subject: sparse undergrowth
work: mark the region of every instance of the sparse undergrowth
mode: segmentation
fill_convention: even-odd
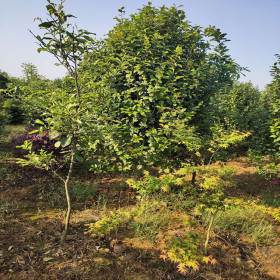
[[[229,237],[229,239],[235,239],[233,240],[243,239],[250,243],[262,245],[260,244],[270,245],[274,243],[277,236],[274,227],[273,222],[269,219],[268,215],[264,213],[260,210],[252,206],[248,207],[243,207],[239,206],[234,208],[229,209],[224,212],[221,212],[216,215],[215,220],[213,227],[216,232],[221,233]],[[208,221],[207,216],[204,216],[204,221]]]

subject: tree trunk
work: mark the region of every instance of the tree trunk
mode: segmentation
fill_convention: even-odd
[[[210,220],[208,228],[207,233],[205,244],[205,255],[208,255],[208,246],[210,237],[210,233],[213,223],[215,217],[217,213],[217,211],[213,213],[212,213],[210,217]]]
[[[71,155],[71,159],[67,177],[64,183],[66,197],[67,203],[67,212],[65,222],[65,228],[63,233],[61,237],[61,242],[59,243],[63,244],[65,241],[68,233],[70,221],[71,209],[71,201],[69,191],[69,181],[72,173],[74,160],[74,150],[72,149]]]
[[[193,185],[195,185],[196,176],[197,172],[195,170],[192,174],[192,178],[191,183]]]

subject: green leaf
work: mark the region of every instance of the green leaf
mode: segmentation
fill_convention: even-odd
[[[77,17],[71,14],[68,14],[67,17],[70,17],[77,18]]]
[[[78,162],[82,163],[84,161],[83,157],[77,154],[75,157]]]
[[[42,137],[44,134],[44,132],[43,127],[40,127],[39,129],[39,133]]]
[[[3,105],[3,108],[7,108],[11,107],[12,103],[13,105],[13,100],[11,99],[9,99],[5,101]]]
[[[49,133],[50,139],[54,139],[60,136],[60,133],[59,132],[55,130],[51,130]]]
[[[57,148],[59,148],[61,144],[61,143],[62,142],[58,141],[53,145]]]
[[[43,125],[44,126],[45,125],[44,122],[43,122],[39,119],[38,119],[34,122],[37,124]]]
[[[37,51],[39,54],[41,51],[45,51],[45,48],[38,48]]]
[[[72,136],[68,136],[66,137],[61,140],[61,146],[64,147],[65,147],[71,144],[71,142]]]
[[[34,130],[28,133],[29,134],[34,134],[39,132],[38,128],[37,130]]]
[[[51,16],[55,11],[55,10],[53,6],[53,5],[50,4],[46,6],[46,7],[50,14]]]
[[[48,22],[44,22],[40,24],[39,23],[39,27],[46,28],[50,28],[52,25],[53,27],[54,21],[50,21]]]

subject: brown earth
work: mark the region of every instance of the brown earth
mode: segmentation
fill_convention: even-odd
[[[65,245],[61,248],[59,244],[60,236],[64,226],[63,222],[64,214],[62,210],[65,206],[63,195],[57,198],[52,196],[54,191],[60,188],[58,182],[46,173],[29,167],[25,168],[20,167],[11,162],[2,163],[0,167],[0,200],[2,200],[0,216],[0,279],[61,279],[128,280],[172,279],[213,280],[251,280],[262,279],[267,280],[280,279],[280,263],[279,246],[258,247],[254,250],[248,248],[241,242],[237,244],[223,237],[212,233],[210,248],[210,253],[217,261],[215,265],[202,265],[199,271],[191,271],[186,275],[182,275],[177,272],[176,265],[159,258],[159,252],[150,248],[145,249],[131,246],[122,241],[116,243],[125,247],[112,246],[113,235],[105,238],[94,239],[85,233],[87,223],[98,220],[103,208],[116,208],[135,204],[135,193],[126,187],[117,187],[121,179],[118,175],[104,177],[87,174],[78,179],[89,183],[93,182],[98,185],[98,196],[92,197],[83,202],[74,201],[71,230]],[[250,166],[244,159],[227,163],[238,170],[236,177],[239,186],[231,192],[234,197],[249,196],[259,197],[266,188],[275,188],[256,173],[254,167]],[[42,193],[42,186],[50,191],[52,194]]]

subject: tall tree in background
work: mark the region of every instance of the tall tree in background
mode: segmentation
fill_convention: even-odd
[[[251,82],[242,83],[236,82],[231,89],[229,89],[226,93],[220,92],[212,99],[213,113],[221,124],[231,129],[247,131],[252,131],[252,136],[244,143],[243,147],[247,149],[249,148],[261,152],[265,152],[271,147],[270,128],[270,111],[268,101],[265,95],[256,87],[255,88]]]
[[[278,152],[279,152],[280,142],[280,93],[280,55],[276,55],[277,60],[272,67],[270,72],[273,78],[271,83],[267,86],[268,95],[273,109],[272,113],[271,130],[271,137],[273,138],[274,142],[278,148]]]

